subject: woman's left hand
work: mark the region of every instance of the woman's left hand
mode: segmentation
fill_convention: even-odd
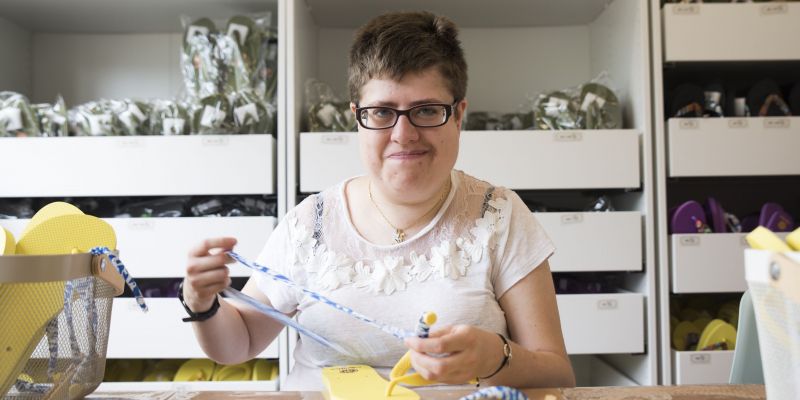
[[[463,384],[479,376],[486,376],[492,374],[503,361],[503,343],[498,335],[470,325],[453,325],[431,331],[429,338],[424,339],[414,337],[405,339],[405,344],[411,349],[411,363],[415,370],[423,377],[432,381],[451,384]]]

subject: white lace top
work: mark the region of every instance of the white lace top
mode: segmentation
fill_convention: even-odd
[[[317,195],[308,197],[288,213],[271,235],[257,261],[281,272],[293,280],[379,321],[413,331],[422,312],[435,311],[439,324],[468,324],[507,335],[505,316],[497,301],[506,291],[549,257],[554,252],[554,246],[534,216],[515,192],[504,188],[497,188],[455,169],[452,174],[452,188],[443,206],[430,223],[415,235],[397,245],[374,245],[359,235],[350,219],[344,192],[346,181]],[[278,310],[288,313],[298,310],[298,322],[333,342],[342,345],[354,354],[345,356],[301,335],[294,354],[296,363],[283,390],[321,390],[319,367],[348,364],[367,364],[376,367],[391,367],[407,351],[400,340],[350,317],[260,274],[256,279],[259,287]]]

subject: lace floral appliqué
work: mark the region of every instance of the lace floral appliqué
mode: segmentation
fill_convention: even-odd
[[[476,222],[470,230],[471,237],[460,237],[444,241],[430,249],[429,256],[412,251],[407,258],[387,256],[382,259],[355,261],[346,255],[329,250],[323,243],[316,247],[317,242],[310,229],[298,222],[296,217],[291,217],[288,221],[290,244],[289,260],[293,269],[304,268],[313,287],[326,290],[334,290],[346,285],[388,295],[406,289],[408,283],[413,280],[421,282],[431,279],[449,279],[456,280],[466,275],[470,265],[479,262],[486,253],[496,247],[498,232],[505,228],[510,210],[508,200],[504,198],[489,199],[487,210]]]

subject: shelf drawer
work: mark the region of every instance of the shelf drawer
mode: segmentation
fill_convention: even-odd
[[[188,252],[204,239],[221,236],[231,236],[239,239],[235,250],[244,257],[254,260],[261,251],[277,222],[275,217],[259,217],[189,217],[167,218],[113,218],[105,219],[113,228],[116,234],[120,257],[134,278],[167,278],[184,276]],[[8,228],[17,239],[29,220],[7,220],[0,222],[0,226]],[[251,270],[239,264],[230,264],[231,276],[250,276]]]
[[[146,314],[141,311],[133,298],[114,298],[113,303],[107,354],[107,358],[151,358],[155,359],[168,358],[203,358],[207,357],[198,344],[192,329],[192,324],[183,322],[181,318],[185,317],[186,313],[177,298],[145,298],[149,310]],[[275,359],[279,357],[279,341],[277,337],[272,344],[257,357]]]
[[[784,39],[800,37],[800,4],[792,3],[753,3],[751,4],[665,4],[662,9],[664,40],[664,59],[668,62],[693,61],[745,61],[796,60],[800,59],[800,47]]]
[[[734,351],[678,351],[672,350],[672,357],[673,373],[675,384],[683,385],[694,384],[725,384],[729,383],[730,375],[733,359]]]
[[[640,353],[644,352],[645,323],[644,318],[644,295],[637,293],[611,293],[602,294],[557,295],[557,300],[567,352],[571,354],[602,354],[625,353]]]
[[[783,175],[800,175],[800,164],[796,159],[796,149],[800,148],[800,117],[755,117],[751,118],[694,118],[690,119],[672,118],[667,122],[668,158],[669,177],[736,176]]]
[[[634,130],[598,130],[594,131],[466,131],[461,133],[459,159],[455,167],[481,179],[487,180],[494,184],[515,189],[580,189],[603,188],[638,188],[640,184],[639,132]],[[300,133],[300,192],[318,192],[346,178],[364,173],[358,150],[358,133]]]
[[[553,241],[557,250],[550,260],[551,269],[555,272],[616,271],[640,271],[642,267],[642,223],[641,212],[588,212],[568,213],[556,212],[536,213],[535,215]]]
[[[124,392],[131,393],[136,392],[142,396],[137,398],[164,398],[164,392],[177,392],[181,393],[207,391],[250,392],[277,391],[279,387],[277,379],[270,381],[230,381],[202,382],[198,381],[194,382],[102,382],[95,392],[95,395],[111,392]],[[152,393],[139,393],[140,392],[154,392]]]
[[[0,157],[7,166],[24,173],[5,174],[0,180],[0,197],[59,197],[132,196],[207,195],[250,194],[275,194],[276,143],[273,136],[264,134],[247,135],[136,136],[98,137],[4,138],[0,138]]]

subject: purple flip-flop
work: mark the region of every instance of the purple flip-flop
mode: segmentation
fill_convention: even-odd
[[[683,203],[674,209],[670,218],[671,222],[670,226],[673,234],[686,234],[709,233],[710,229],[707,224],[705,213],[701,204],[696,201],[692,200]]]

